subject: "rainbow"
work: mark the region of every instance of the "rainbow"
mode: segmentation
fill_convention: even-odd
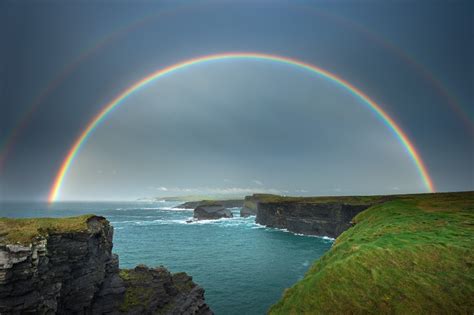
[[[102,110],[87,124],[87,126],[74,143],[60,167],[50,191],[48,199],[50,203],[57,200],[61,189],[62,184],[70,167],[81,148],[96,128],[112,110],[122,103],[126,98],[151,82],[182,69],[195,65],[214,61],[235,60],[246,60],[269,61],[281,63],[298,67],[310,71],[323,77],[350,91],[353,95],[363,101],[367,108],[374,112],[394,134],[406,150],[414,163],[425,186],[429,192],[435,191],[433,182],[421,157],[410,140],[397,123],[375,102],[359,89],[343,79],[323,69],[308,63],[291,58],[275,55],[261,53],[247,52],[232,52],[226,53],[203,56],[177,63],[154,72],[145,77],[124,90],[110,102],[104,106]]]

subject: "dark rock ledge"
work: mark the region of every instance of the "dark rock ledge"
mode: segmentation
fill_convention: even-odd
[[[18,314],[22,313],[45,314],[212,314],[204,299],[204,290],[193,282],[191,277],[184,273],[172,274],[163,267],[151,268],[142,265],[130,270],[119,270],[118,256],[112,253],[112,245],[113,229],[105,218],[90,215],[81,217],[57,219],[12,219],[0,218],[0,314]]]
[[[257,210],[256,223],[275,228],[286,229],[291,232],[308,235],[325,236],[335,238],[352,226],[352,220],[354,216],[370,207],[374,203],[360,204],[350,204],[343,201],[339,202],[308,202],[296,200],[284,201],[274,202],[260,201],[257,206]]]

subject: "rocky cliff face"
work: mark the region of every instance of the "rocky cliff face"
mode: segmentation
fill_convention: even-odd
[[[47,314],[123,314],[153,313],[159,311],[165,314],[211,314],[204,300],[204,291],[192,282],[190,276],[184,281],[182,275],[176,278],[163,269],[157,274],[154,269],[140,268],[141,275],[149,274],[148,278],[142,277],[141,285],[149,287],[154,302],[145,305],[138,309],[127,304],[131,296],[144,301],[144,290],[137,289],[135,284],[120,275],[117,255],[112,254],[112,245],[113,229],[104,217],[90,216],[84,222],[84,229],[69,231],[65,229],[60,231],[40,225],[37,236],[22,245],[9,243],[8,237],[14,233],[21,235],[22,231],[14,228],[0,234],[0,314],[13,314],[24,313]],[[187,287],[185,291],[179,284],[184,282]]]
[[[245,197],[242,208],[240,211],[240,216],[242,217],[246,217],[257,214],[257,209],[258,203],[260,199],[260,195],[258,194],[253,194],[255,195]]]
[[[126,289],[125,296],[123,302],[120,306],[119,311],[129,314],[213,314],[205,303],[204,298],[204,290],[193,282],[191,277],[184,273],[171,274],[165,267],[152,268],[142,265],[140,265],[130,270],[121,270],[120,275],[124,282]]]
[[[328,236],[335,238],[350,227],[352,218],[357,214],[371,206],[371,204],[350,204],[334,202],[320,203],[295,201],[269,202],[258,202],[256,222],[269,227],[287,229],[292,232],[310,235]]]

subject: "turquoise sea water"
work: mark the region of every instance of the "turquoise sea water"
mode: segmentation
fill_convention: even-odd
[[[165,265],[172,272],[184,271],[193,277],[194,281],[206,289],[206,301],[217,314],[264,314],[268,308],[278,300],[285,289],[303,277],[312,262],[326,252],[332,244],[332,240],[323,238],[297,235],[284,231],[262,227],[254,223],[255,217],[239,218],[239,208],[233,209],[234,218],[198,222],[189,224],[185,222],[192,216],[192,210],[177,210],[172,208],[179,203],[166,202],[148,203],[141,202],[129,203],[56,203],[51,206],[39,203],[0,203],[0,216],[15,217],[60,217],[92,213],[105,216],[114,227],[114,252],[120,256],[120,267],[129,268],[141,263],[151,266]]]

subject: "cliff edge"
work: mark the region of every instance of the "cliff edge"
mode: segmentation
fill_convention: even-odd
[[[291,232],[308,235],[327,236],[335,238],[352,226],[351,221],[357,214],[374,205],[388,200],[392,197],[385,196],[325,197],[288,197],[273,195],[256,194],[245,199],[246,203],[250,204],[249,211],[253,211],[256,215],[256,223],[275,228],[286,229]]]
[[[86,215],[78,217],[52,219],[54,218],[18,219],[0,218],[0,314],[13,314],[24,313],[47,314],[147,314],[155,313],[166,314],[212,314],[204,299],[204,290],[192,282],[192,278],[183,273],[172,275],[163,267],[151,269],[141,265],[131,270],[119,270],[118,256],[112,253],[113,229],[105,218],[93,215]]]
[[[173,208],[194,209],[200,206],[205,206],[217,204],[221,205],[225,208],[231,208],[242,207],[244,202],[245,201],[240,199],[237,199],[233,200],[210,200],[190,201],[186,202],[179,205]]]
[[[314,263],[303,279],[285,291],[281,300],[270,309],[268,314],[473,314],[474,308],[474,192],[445,193],[391,196],[386,202],[378,203],[352,218],[354,225],[339,236],[330,250]]]

